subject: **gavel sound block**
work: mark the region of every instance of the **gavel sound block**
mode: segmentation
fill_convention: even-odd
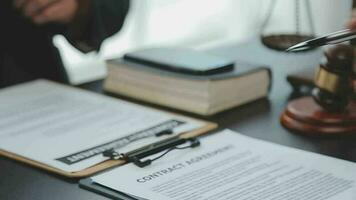
[[[281,124],[286,128],[294,132],[314,136],[323,136],[356,135],[356,103],[354,91],[354,73],[352,67],[354,56],[354,52],[352,46],[342,45],[338,45],[325,52],[325,56],[320,65],[314,81],[316,86],[311,97],[305,97],[291,101],[287,106],[281,116]]]

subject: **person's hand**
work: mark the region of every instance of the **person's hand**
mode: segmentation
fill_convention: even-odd
[[[32,20],[34,23],[39,25],[53,22],[56,23],[68,24],[72,21],[76,14],[78,9],[78,4],[77,0],[14,0],[14,6],[22,12],[24,16]]]
[[[347,28],[354,30],[356,30],[356,10],[354,9],[352,13],[352,15],[351,19],[347,24]]]

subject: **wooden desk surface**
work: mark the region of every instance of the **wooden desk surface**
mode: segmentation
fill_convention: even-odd
[[[209,52],[230,58],[270,65],[273,71],[273,83],[272,90],[268,99],[261,100],[248,104],[206,119],[219,123],[221,128],[228,128],[252,137],[297,148],[319,153],[356,162],[356,137],[352,138],[316,139],[293,134],[284,129],[279,123],[279,116],[287,102],[291,93],[291,88],[285,80],[286,74],[306,68],[316,66],[319,62],[321,55],[321,51],[295,54],[290,54],[273,51],[265,48],[258,42],[234,45],[215,49]],[[4,158],[0,158],[0,200],[26,200],[30,199],[43,200],[62,200],[66,199],[85,200],[92,200],[108,199],[103,197],[79,188],[77,182],[72,180],[67,180]],[[80,87],[98,92],[102,92],[101,81],[90,83]]]

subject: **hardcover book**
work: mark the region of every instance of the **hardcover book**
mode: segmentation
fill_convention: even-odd
[[[155,104],[206,116],[215,114],[220,112],[267,96],[268,94],[271,82],[271,73],[270,68],[251,64],[236,62],[235,68],[231,71],[210,75],[192,75],[169,71],[144,65],[128,61],[121,59],[108,60],[108,76],[104,83],[104,89],[108,92],[121,95]]]

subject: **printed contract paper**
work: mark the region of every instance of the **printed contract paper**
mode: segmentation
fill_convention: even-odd
[[[155,134],[168,129],[172,130],[175,134],[201,127],[202,123],[190,119],[169,114],[112,98],[42,80],[40,80],[0,90],[0,149],[37,161],[67,172],[78,172],[108,159],[101,154],[106,150],[115,148],[122,153],[162,139],[169,136],[156,137]]]
[[[202,138],[200,147],[192,149],[172,152],[159,160],[153,162],[151,166],[140,168],[132,164],[128,164],[91,178],[96,183],[127,194],[145,199],[160,200],[285,200],[289,199],[308,200],[356,200],[356,164],[354,163],[299,150],[250,138],[231,131],[226,131]]]

